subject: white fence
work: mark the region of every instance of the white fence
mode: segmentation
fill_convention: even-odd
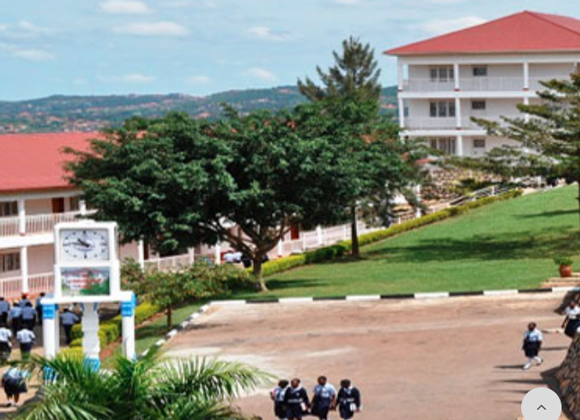
[[[77,212],[72,212],[48,214],[30,215],[25,217],[24,222],[24,230],[23,234],[33,234],[52,233],[54,226],[59,223],[64,222],[71,222],[77,220],[82,216],[81,212],[75,211]],[[20,234],[20,220],[18,216],[11,216],[9,217],[0,217],[0,237],[17,236]],[[94,214],[94,211],[88,211],[84,216]]]
[[[36,295],[42,292],[52,292],[54,283],[53,278],[53,272],[38,274],[28,276],[28,290],[31,295]],[[19,298],[22,292],[22,278],[21,276],[15,277],[0,279],[0,296],[10,299]]]

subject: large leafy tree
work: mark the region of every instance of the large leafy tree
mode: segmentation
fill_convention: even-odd
[[[230,405],[230,400],[267,383],[272,377],[258,369],[241,364],[205,359],[166,361],[159,358],[158,352],[150,351],[144,358],[134,361],[123,358],[117,358],[112,369],[95,371],[84,362],[83,358],[60,355],[54,360],[34,357],[30,368],[41,376],[48,369],[55,373],[55,380],[45,384],[39,398],[27,405],[15,418],[23,420],[134,420],[142,419],[155,420],[241,420],[245,417]]]
[[[379,82],[380,72],[374,53],[369,44],[364,44],[359,40],[352,37],[342,42],[342,52],[333,52],[335,64],[326,71],[317,66],[317,71],[321,86],[308,78],[298,81],[298,87],[301,93],[312,101],[321,104],[322,112],[333,123],[330,128],[336,143],[344,155],[344,168],[348,182],[343,184],[344,208],[348,210],[351,227],[352,255],[356,258],[360,255],[357,226],[357,216],[361,207],[380,209],[377,213],[386,224],[390,218],[393,199],[395,195],[404,191],[408,197],[412,191],[406,187],[421,179],[421,172],[414,163],[423,155],[416,147],[416,142],[403,143],[399,139],[398,128],[390,121],[385,119],[380,113],[381,86]]]
[[[563,178],[568,182],[577,182],[580,190],[580,74],[572,74],[570,80],[552,80],[541,83],[546,88],[538,93],[541,103],[528,105],[519,104],[518,108],[522,113],[522,117],[512,118],[501,117],[501,121],[488,121],[484,119],[473,119],[487,130],[490,135],[508,138],[514,141],[516,145],[492,149],[485,157],[477,159],[473,158],[455,159],[449,163],[486,171],[506,177],[517,176],[537,176]]]
[[[255,112],[242,117],[230,109],[225,117],[216,122],[195,120],[184,114],[174,113],[152,121],[128,121],[122,128],[109,131],[104,138],[93,140],[89,152],[69,151],[77,156],[70,165],[71,181],[83,189],[86,199],[98,209],[97,218],[117,221],[123,238],[127,241],[144,239],[160,252],[172,253],[203,243],[212,244],[224,240],[252,259],[255,275],[264,291],[266,286],[262,278],[262,263],[265,255],[273,249],[295,223],[307,227],[334,222],[338,217],[343,191],[339,188],[342,178],[340,161],[343,157],[333,145],[333,139],[319,127],[325,122],[316,109],[306,106],[294,112]]]

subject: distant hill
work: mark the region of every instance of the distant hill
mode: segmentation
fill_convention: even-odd
[[[58,95],[39,99],[12,102],[0,101],[0,133],[17,132],[87,131],[97,130],[104,127],[119,125],[129,117],[137,115],[147,117],[160,116],[171,110],[184,111],[197,118],[214,118],[220,114],[220,104],[226,102],[242,113],[258,109],[278,110],[293,107],[305,101],[295,86],[282,86],[268,89],[232,90],[201,97],[179,94],[155,95],[66,96]],[[390,115],[395,115],[397,87],[384,88],[383,110]]]

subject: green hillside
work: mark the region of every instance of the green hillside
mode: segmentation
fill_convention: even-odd
[[[186,112],[198,118],[214,118],[221,113],[221,103],[227,103],[243,113],[258,109],[277,110],[291,108],[306,101],[295,86],[283,86],[269,89],[232,90],[203,97],[199,97],[181,94],[153,95],[68,96],[59,95],[33,100],[8,102],[0,100],[0,132],[92,131],[104,127],[118,125],[132,116],[155,117],[174,110]],[[383,90],[383,111],[389,115],[395,116],[397,87],[388,87]]]
[[[465,215],[408,233],[365,248],[363,261],[331,263],[309,266],[273,276],[269,280],[270,295],[283,296],[321,296],[359,294],[388,294],[422,292],[536,288],[548,277],[557,276],[557,268],[551,258],[559,254],[574,256],[576,262],[580,261],[580,242],[578,235],[577,187],[572,186],[544,193],[538,193],[480,208]]]

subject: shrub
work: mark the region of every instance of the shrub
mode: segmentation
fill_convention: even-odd
[[[570,257],[562,256],[561,255],[554,258],[554,260],[555,264],[561,266],[572,266],[573,262],[573,261]]]
[[[433,213],[381,230],[365,234],[359,236],[359,246],[365,246],[414,229],[425,226],[459,215],[464,214],[471,210],[493,203],[521,196],[523,192],[520,190],[516,190],[494,197],[488,197],[467,203],[461,206],[449,208]],[[290,269],[308,264],[317,263],[333,260],[341,257],[351,250],[351,240],[346,240],[334,245],[322,248],[299,255],[293,255],[268,262],[263,265],[263,276],[267,276],[286,271]]]

